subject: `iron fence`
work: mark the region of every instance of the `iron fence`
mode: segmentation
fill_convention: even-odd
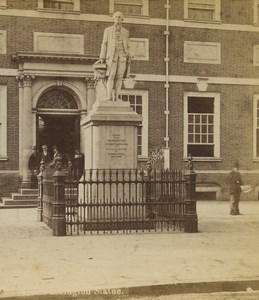
[[[84,234],[147,232],[177,231],[198,232],[198,223],[196,210],[195,187],[196,174],[191,167],[186,171],[172,170],[155,170],[149,171],[136,169],[132,170],[94,169],[86,170],[80,180],[74,180],[69,176],[69,172],[62,170],[62,166],[58,165],[56,169],[45,169],[39,176],[38,221],[44,221],[53,231],[53,235]]]
[[[85,170],[84,176],[78,181],[74,181],[67,178],[65,184],[66,222],[67,234],[104,233],[117,233],[169,231],[182,230],[184,229],[185,197],[185,179],[182,171],[174,170],[148,171],[140,170],[110,170],[102,169],[94,170]]]

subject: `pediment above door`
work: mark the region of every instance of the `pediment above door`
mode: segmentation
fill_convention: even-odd
[[[38,76],[52,76],[73,77],[84,78],[93,75],[93,69],[92,65],[98,58],[97,56],[77,55],[55,54],[48,54],[29,52],[18,52],[11,57],[19,63],[19,73],[28,74]]]

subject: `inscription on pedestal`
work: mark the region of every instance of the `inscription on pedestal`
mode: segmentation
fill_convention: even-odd
[[[120,134],[113,134],[111,137],[107,138],[106,143],[105,141],[105,146],[108,157],[109,158],[113,159],[124,158],[128,149],[128,144],[125,138],[125,137]]]

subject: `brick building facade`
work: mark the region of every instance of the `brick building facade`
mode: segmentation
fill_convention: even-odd
[[[239,160],[244,182],[257,186],[252,197],[258,200],[259,178],[259,87],[258,83],[259,67],[259,1],[255,0],[99,0],[0,0],[0,158],[0,197],[18,189],[25,175],[24,165],[30,154],[33,144],[39,148],[46,142],[50,147],[59,142],[62,151],[71,153],[78,147],[84,153],[82,129],[79,122],[88,114],[91,107],[90,99],[93,92],[93,72],[92,65],[98,57],[104,28],[111,25],[113,11],[120,10],[125,13],[124,26],[129,30],[134,58],[131,68],[132,79],[126,82],[121,96],[123,100],[130,101],[132,107],[143,116],[143,123],[139,130],[138,149],[139,167],[144,166],[151,150],[165,148],[164,167],[185,168],[188,154],[192,153],[198,177],[198,192],[206,192],[206,197],[223,199],[226,191],[225,178],[235,160]],[[65,123],[67,132],[62,133]],[[54,123],[59,128],[52,128]]]

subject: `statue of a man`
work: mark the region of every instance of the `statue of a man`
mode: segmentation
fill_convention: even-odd
[[[107,83],[106,81],[107,99],[105,99],[110,101],[114,100],[119,100],[118,96],[120,92],[123,78],[127,77],[128,73],[129,63],[132,57],[130,53],[129,44],[129,31],[122,27],[121,24],[124,18],[122,12],[115,12],[113,16],[114,25],[105,29],[99,59],[96,63],[102,63],[106,62],[107,67],[106,71]],[[113,96],[113,89],[115,90],[114,97]]]

